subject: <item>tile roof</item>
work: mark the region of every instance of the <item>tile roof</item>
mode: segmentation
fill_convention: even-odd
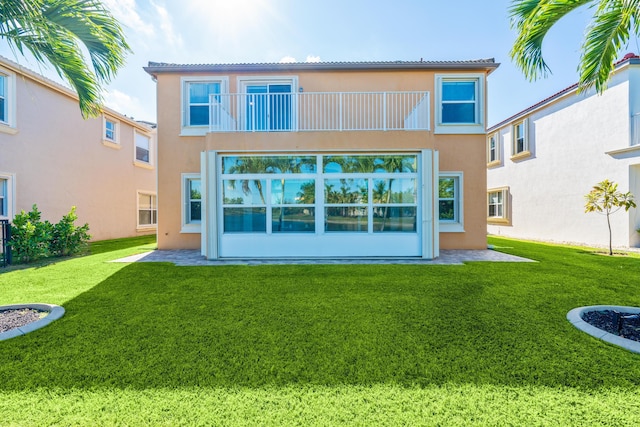
[[[267,71],[290,70],[294,71],[313,70],[387,70],[403,69],[407,70],[416,69],[486,69],[492,71],[500,65],[493,58],[485,59],[454,61],[401,61],[374,61],[352,62],[309,62],[277,63],[247,63],[225,64],[180,64],[157,62],[150,61],[144,70],[151,75],[162,73],[203,72],[230,72],[253,71]]]

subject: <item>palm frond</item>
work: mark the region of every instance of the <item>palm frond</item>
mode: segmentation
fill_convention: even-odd
[[[509,10],[512,28],[517,31],[517,37],[510,52],[511,58],[530,81],[542,77],[547,76],[550,70],[542,56],[542,45],[545,37],[551,28],[562,18],[579,7],[592,3],[595,0],[514,0]]]
[[[99,0],[0,0],[0,36],[23,55],[28,50],[40,63],[49,63],[61,77],[65,78],[78,93],[80,109],[84,118],[100,115],[102,102],[101,93],[101,84],[109,82],[124,63],[126,55],[131,51],[125,40],[123,32],[119,24]],[[91,62],[91,67],[87,63],[82,47],[86,48]]]
[[[579,90],[584,90],[595,85],[597,92],[602,93],[606,88],[611,73],[615,66],[615,61],[620,50],[629,39],[631,29],[638,35],[638,19],[640,15],[640,0],[614,0],[601,3],[594,16],[594,20],[587,30],[585,37],[579,69],[580,73]]]

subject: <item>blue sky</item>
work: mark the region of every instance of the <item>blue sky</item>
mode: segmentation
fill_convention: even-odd
[[[142,69],[149,61],[184,63],[279,62],[284,60],[313,61],[459,60],[493,58],[502,65],[489,77],[488,120],[490,126],[576,82],[579,53],[583,35],[591,14],[588,8],[579,9],[559,22],[546,39],[543,54],[554,74],[545,79],[529,83],[512,63],[508,54],[515,37],[508,18],[509,0],[452,0],[448,1],[430,0],[150,0],[102,0],[123,25],[129,42],[134,52],[116,78],[106,89],[105,97],[107,105],[126,115],[142,120],[155,121],[155,84]],[[29,60],[14,56],[2,43],[0,53],[50,77],[56,73]],[[640,51],[635,40],[621,54]]]

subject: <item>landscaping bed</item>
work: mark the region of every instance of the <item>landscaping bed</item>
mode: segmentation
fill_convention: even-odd
[[[35,321],[39,320],[42,316],[47,314],[47,312],[28,308],[24,308],[22,309],[18,309],[0,310],[0,333],[24,326]]]
[[[635,313],[629,313],[612,310],[595,310],[584,312],[581,317],[586,322],[595,327],[620,337],[636,341],[640,341],[640,317]]]

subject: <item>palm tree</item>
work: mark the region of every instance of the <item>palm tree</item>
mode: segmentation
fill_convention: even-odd
[[[587,6],[594,9],[593,19],[588,27],[585,35],[579,67],[579,91],[595,86],[598,93],[602,93],[605,89],[619,51],[628,42],[630,32],[640,36],[640,0],[514,0],[509,10],[513,26],[517,31],[517,37],[510,53],[512,59],[530,80],[546,76],[550,70],[542,56],[542,44],[547,33],[559,20],[570,12],[582,6]]]
[[[39,63],[52,65],[58,74],[69,82],[78,94],[80,109],[84,118],[100,115],[102,102],[101,85],[109,82],[123,65],[127,53],[132,52],[124,38],[123,31],[118,22],[99,0],[0,0],[0,37],[5,39],[13,51],[17,51],[22,55],[29,51]],[[87,63],[84,51],[88,53],[91,65]]]

